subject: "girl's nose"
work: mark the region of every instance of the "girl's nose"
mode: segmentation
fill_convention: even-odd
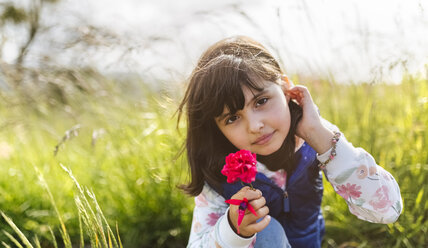
[[[252,115],[248,120],[249,132],[252,133],[256,133],[260,132],[263,128],[264,127],[264,123],[263,123],[262,119],[255,115]]]

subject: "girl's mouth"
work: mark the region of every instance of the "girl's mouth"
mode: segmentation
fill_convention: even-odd
[[[251,144],[255,145],[263,145],[267,143],[271,140],[272,137],[275,132],[275,131],[269,134],[264,135],[256,139],[256,141]]]

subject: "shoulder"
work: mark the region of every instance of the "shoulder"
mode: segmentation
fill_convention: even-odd
[[[210,205],[216,205],[220,207],[223,206],[227,207],[227,205],[225,202],[225,198],[219,194],[211,187],[206,183],[205,183],[203,187],[202,191],[199,195],[195,197],[195,205],[201,207],[202,207]]]

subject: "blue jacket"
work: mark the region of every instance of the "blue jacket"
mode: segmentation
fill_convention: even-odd
[[[286,190],[284,191],[262,173],[257,173],[256,177],[256,181],[252,183],[254,187],[262,191],[267,203],[266,204],[269,208],[269,214],[281,223],[292,247],[321,247],[321,242],[325,231],[324,220],[321,211],[321,204],[323,192],[322,174],[318,168],[318,161],[316,158],[316,152],[306,143],[295,153],[299,157],[298,164],[294,172],[287,180]],[[233,184],[223,183],[223,192],[219,192],[225,199],[229,199],[242,188],[241,181]]]

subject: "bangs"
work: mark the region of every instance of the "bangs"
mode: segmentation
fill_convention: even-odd
[[[279,78],[280,72],[273,67],[266,63],[261,63],[260,59],[254,59],[250,60],[231,55],[224,54],[219,56],[208,63],[199,71],[202,75],[201,81],[206,83],[200,87],[204,87],[203,91],[207,93],[200,100],[200,107],[206,111],[205,120],[214,118],[220,116],[223,112],[225,107],[233,114],[244,108],[245,102],[244,94],[242,88],[247,86],[254,94],[263,90],[266,85],[266,81],[276,83]]]

